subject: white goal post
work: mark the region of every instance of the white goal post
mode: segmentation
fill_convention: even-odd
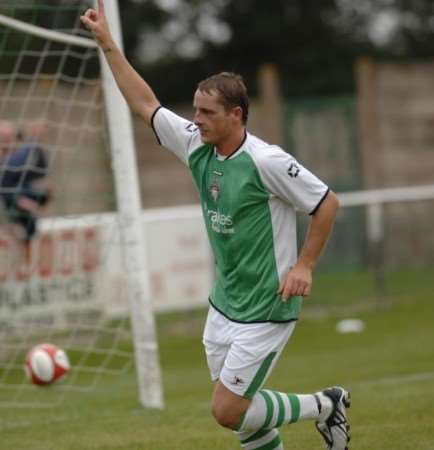
[[[160,408],[164,407],[155,325],[150,296],[149,273],[145,259],[143,227],[141,221],[141,210],[137,170],[131,120],[129,110],[118,89],[103,56],[100,52],[104,92],[115,183],[115,189],[119,215],[117,220],[119,225],[123,267],[127,281],[131,320],[133,335],[140,401],[146,407]],[[93,40],[52,30],[48,30],[1,15],[0,20],[1,25],[47,40],[51,40],[69,45],[91,48],[97,47]],[[117,1],[106,2],[106,13],[115,40],[122,49],[121,36]]]
[[[163,408],[162,386],[155,324],[150,295],[149,274],[145,258],[143,229],[141,223],[141,207],[138,175],[131,118],[129,110],[118,89],[101,50],[100,56],[109,130],[115,180],[116,194],[119,213],[120,233],[124,267],[127,275],[128,295],[131,312],[131,321],[134,338],[134,343],[140,398],[143,405],[158,408]],[[113,37],[118,46],[123,49],[118,7],[117,1],[106,2],[106,13]]]

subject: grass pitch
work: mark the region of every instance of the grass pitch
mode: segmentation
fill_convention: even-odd
[[[371,308],[356,315],[367,323],[364,333],[343,335],[335,333],[335,324],[343,315],[312,314],[308,304],[292,338],[266,386],[287,392],[310,392],[338,383],[351,389],[353,402],[349,414],[352,430],[351,450],[434,450],[434,274],[432,270],[398,273],[388,281],[388,293],[393,302],[382,308]],[[61,406],[50,409],[0,409],[0,450],[228,450],[240,448],[233,433],[216,425],[209,413],[209,400],[212,390],[201,343],[201,332],[206,311],[196,311],[191,313],[163,315],[158,318],[166,407],[164,411],[145,410],[137,403],[135,376],[132,371],[121,376],[103,379],[96,389],[84,395],[70,395]],[[288,450],[309,450],[323,448],[323,444],[311,421],[281,427],[281,435]],[[324,293],[333,298],[333,286],[338,290],[340,286],[327,277],[318,277],[312,301],[315,306]],[[346,279],[344,291],[350,300],[360,292],[367,296],[366,283],[350,282]],[[55,388],[46,390],[47,395],[55,397],[57,393]],[[341,304],[345,296],[343,291],[335,294]]]

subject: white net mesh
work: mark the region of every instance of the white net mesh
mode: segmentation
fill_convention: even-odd
[[[61,42],[23,30],[11,19],[44,28],[45,33],[55,30],[70,36],[87,35],[80,26],[79,17],[90,3],[85,1],[36,2],[31,1],[3,1],[0,6],[0,14],[4,17],[0,26],[0,139],[1,150],[0,181],[1,212],[0,242],[0,407],[52,405],[61,401],[68,392],[88,391],[94,388],[104,375],[115,375],[132,367],[132,345],[125,305],[107,305],[105,284],[101,269],[118,248],[119,237],[115,217],[107,212],[115,208],[115,203],[104,116],[97,50],[89,39],[89,46],[78,45],[74,42]],[[34,386],[26,379],[23,369],[25,354],[34,344],[48,341],[64,349],[70,358],[72,369],[67,377],[49,393]],[[119,292],[124,289],[124,282],[119,280]],[[71,214],[75,219],[60,219]]]

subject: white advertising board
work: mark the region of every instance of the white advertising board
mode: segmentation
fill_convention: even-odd
[[[32,243],[30,258],[27,262],[21,258],[14,242],[6,235],[0,234],[0,332],[12,332],[27,326],[53,326],[61,328],[76,321],[92,320],[97,316],[120,317],[129,315],[126,280],[119,240],[119,227],[113,214],[67,218],[44,219],[40,221],[39,235]],[[192,206],[157,210],[143,211],[143,223],[146,239],[146,260],[149,265],[152,304],[157,312],[190,308],[206,304],[213,277],[213,264],[199,206]]]

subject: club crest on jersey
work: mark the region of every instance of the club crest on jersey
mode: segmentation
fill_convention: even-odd
[[[214,201],[216,203],[220,195],[220,187],[217,182],[216,179],[211,185],[209,189],[209,192],[211,197]]]
[[[291,178],[295,178],[299,175],[300,171],[300,168],[296,163],[292,162],[289,167],[287,172],[288,174]]]

